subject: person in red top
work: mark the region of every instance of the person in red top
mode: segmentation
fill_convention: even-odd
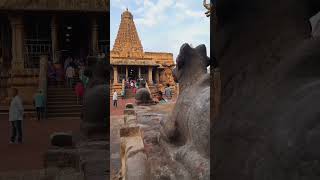
[[[79,100],[80,100],[80,104],[83,104],[81,103],[82,101],[85,89],[83,84],[81,83],[83,82],[78,82],[75,87],[75,90],[77,98],[77,104],[79,104]]]

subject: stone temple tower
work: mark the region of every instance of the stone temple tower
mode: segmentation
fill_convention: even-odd
[[[121,18],[120,26],[118,32],[113,49],[113,51],[119,53],[120,56],[127,57],[142,57],[143,55],[143,48],[139,37],[136,28],[135,24],[133,20],[133,16],[127,9],[126,11],[122,13]]]

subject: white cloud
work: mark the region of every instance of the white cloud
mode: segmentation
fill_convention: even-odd
[[[192,44],[194,47],[204,43],[207,47],[207,51],[209,54],[210,42],[210,27],[209,18],[206,17],[204,13],[206,11],[202,5],[202,1],[186,0],[138,0],[134,1],[130,0],[113,0],[112,2],[118,2],[117,9],[121,9],[121,12],[117,12],[116,17],[117,27],[113,27],[117,30],[120,20],[120,14],[124,9],[120,8],[127,5],[133,14],[135,23],[145,51],[165,52],[169,52],[173,53],[175,58],[179,52],[180,46],[184,43]],[[113,44],[116,34],[111,35],[111,45]],[[113,11],[111,8],[111,16]]]

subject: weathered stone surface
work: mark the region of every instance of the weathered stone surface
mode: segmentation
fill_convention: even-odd
[[[320,166],[317,160],[319,153],[314,151],[319,145],[311,139],[319,138],[319,108],[320,88],[319,83],[320,75],[319,71],[320,63],[319,40],[311,39],[311,27],[308,19],[320,10],[320,1],[312,0],[285,0],[281,1],[272,0],[268,1],[258,0],[254,1],[246,0],[242,1],[226,0],[217,2],[217,17],[214,36],[215,40],[215,50],[220,67],[222,80],[222,100],[220,117],[215,121],[211,137],[213,138],[211,150],[213,162],[213,177],[217,180],[227,180],[231,179],[244,180],[257,180],[310,179],[319,179]]]
[[[151,95],[147,88],[139,88],[135,96],[136,102],[137,105],[144,104],[149,104],[153,102],[151,96]]]
[[[188,44],[184,44],[181,48],[177,60],[177,66],[174,70],[174,74],[179,83],[180,89],[180,93],[170,118],[164,122],[162,131],[163,135],[163,139],[176,146],[177,149],[174,158],[185,166],[189,170],[194,179],[209,179],[209,161],[210,155],[209,151],[210,139],[210,74],[208,74],[206,69],[209,64],[209,59],[207,56],[205,45],[201,45],[195,48],[191,48]]]
[[[120,151],[121,153],[122,175],[125,179],[132,180],[148,180],[147,159],[147,157],[144,151],[144,146],[141,134],[140,128],[136,126],[137,127],[125,127],[121,129],[120,128],[121,147]]]
[[[73,140],[72,134],[68,133],[60,132],[56,132],[54,133],[50,136],[51,144],[51,145],[55,146],[64,147],[72,147],[74,145]]]
[[[55,148],[51,148],[53,149],[49,149],[44,156],[44,166],[45,168],[50,167],[67,168],[71,167],[75,169],[79,169],[79,164],[80,158],[78,154],[76,149],[67,149]]]
[[[126,109],[133,109],[134,107],[135,106],[131,103],[127,103],[126,105]]]
[[[107,82],[106,74],[108,74],[108,66],[99,61],[97,62],[92,62],[90,69],[92,73],[92,77],[91,77],[87,88],[84,97],[83,114],[83,118],[81,122],[81,128],[84,135],[88,138],[101,138],[105,139],[109,138],[109,124],[108,120],[110,115],[109,108],[109,103],[107,103],[109,100],[109,86]]]
[[[137,123],[141,130],[142,137],[144,144],[144,149],[148,159],[148,168],[150,175],[149,179],[158,180],[168,179],[169,180],[189,180],[194,179],[186,169],[181,163],[176,161],[172,156],[175,152],[169,147],[173,146],[169,144],[163,145],[163,143],[159,144],[160,136],[160,123],[162,119],[167,119],[168,114],[172,109],[174,105],[164,104],[159,104],[155,106],[137,106]]]

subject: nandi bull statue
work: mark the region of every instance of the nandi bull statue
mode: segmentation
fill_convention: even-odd
[[[180,89],[180,93],[173,111],[168,120],[162,123],[161,133],[162,137],[161,142],[166,143],[174,144],[176,148],[173,158],[177,161],[184,165],[191,175],[192,179],[209,180],[210,176],[209,170],[210,170],[209,160],[210,156],[210,98],[210,74],[206,72],[210,59],[208,58],[205,45],[200,45],[194,49],[187,44],[184,44],[181,48],[177,60],[177,66],[173,71],[175,80],[179,82]]]

